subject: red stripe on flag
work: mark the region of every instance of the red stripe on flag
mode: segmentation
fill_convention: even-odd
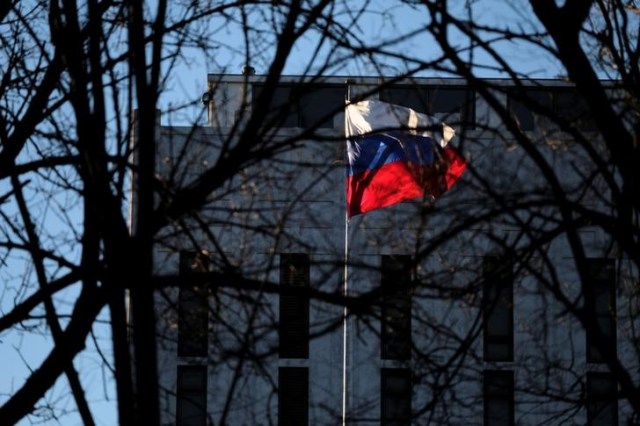
[[[407,200],[422,197],[426,194],[437,197],[453,186],[466,169],[467,163],[454,148],[448,147],[444,151],[443,156],[437,165],[422,166],[411,163],[399,161],[387,164],[380,168],[364,172],[347,178],[347,209],[349,217],[389,206]]]
[[[347,180],[347,206],[349,217],[385,207],[405,200],[423,196],[423,191],[410,168],[405,162],[394,162],[377,169],[372,170],[353,176],[349,176]]]
[[[446,185],[446,189],[450,189],[461,176],[467,168],[467,163],[463,157],[457,152],[457,150],[451,147],[447,147],[444,151],[444,154],[446,161],[448,164],[447,170],[445,175]]]

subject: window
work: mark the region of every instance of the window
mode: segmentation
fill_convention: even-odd
[[[514,417],[514,409],[515,405],[514,398],[514,380],[513,371],[485,371],[483,383],[484,403],[484,426],[511,426],[515,424]]]
[[[411,372],[409,369],[395,368],[383,368],[381,371],[381,417],[383,426],[410,426],[412,415],[411,408],[411,395],[412,391],[411,386]]]
[[[178,299],[178,356],[206,356],[208,343],[208,290],[206,284],[194,282],[193,277],[208,270],[208,259],[206,255],[201,253],[197,254],[192,252],[181,252],[180,257],[180,269],[181,281]]]
[[[534,104],[551,111],[553,108],[553,99],[552,94],[549,90],[535,89],[529,89],[519,92],[520,98],[512,94],[508,97],[509,109],[512,115],[517,122],[521,130],[526,131],[530,131],[535,129],[535,115],[528,105]]]
[[[587,272],[588,278],[585,288],[585,302],[587,305],[588,312],[592,311],[595,315],[597,330],[586,329],[587,355],[588,362],[604,362],[603,354],[598,350],[598,346],[601,345],[608,347],[612,353],[616,354],[616,328],[615,313],[616,309],[615,286],[615,272],[613,259],[589,259],[588,270]],[[602,336],[602,341],[598,341],[598,334]],[[588,305],[592,305],[590,309]]]
[[[299,121],[299,109],[297,103],[291,101],[293,96],[293,86],[278,86],[275,89],[268,107],[267,126],[276,127],[298,127]],[[257,100],[264,89],[263,85],[254,84],[252,93],[254,108]]]
[[[474,111],[473,105],[474,101],[473,92],[465,88],[453,87],[444,87],[439,87],[430,89],[430,105],[432,114],[445,114],[444,120],[447,121],[446,115],[461,114],[459,119],[462,124],[471,125],[474,121],[473,113]]]
[[[593,123],[589,113],[588,108],[583,98],[579,96],[575,90],[570,88],[559,87],[553,88],[539,88],[514,89],[510,92],[508,98],[508,106],[512,115],[520,127],[524,131],[531,131],[536,129],[537,125],[537,118],[540,114],[533,112],[530,108],[531,105],[536,105],[554,115],[575,125],[580,129],[588,131],[593,129]]]
[[[407,256],[382,256],[381,263],[381,291],[382,299],[381,304],[382,308],[381,317],[381,359],[407,360],[411,358],[411,258]]]
[[[486,257],[484,261],[484,279],[482,304],[483,314],[483,332],[484,360],[489,361],[513,361],[513,280],[512,263],[504,257]]]
[[[555,100],[554,109],[557,115],[561,118],[573,124],[581,130],[592,131],[595,129],[593,121],[589,112],[589,109],[584,99],[573,89],[561,89],[554,92],[554,96]]]
[[[449,125],[461,125],[467,128],[473,128],[475,120],[475,95],[473,91],[465,87],[447,86],[430,87],[426,86],[394,86],[383,89],[380,93],[380,100],[391,103],[405,106],[429,115],[436,115]]]
[[[278,426],[299,426],[308,424],[308,401],[309,397],[308,384],[308,368],[300,367],[280,367],[278,378]]]
[[[392,87],[386,88],[380,92],[380,100],[390,103],[404,106],[413,109],[418,112],[429,114],[431,110],[429,102],[429,93],[427,88],[419,86],[396,86]]]
[[[612,426],[618,424],[617,390],[617,384],[612,374],[608,373],[587,373],[587,417],[589,426]]]
[[[342,86],[325,86],[314,86],[306,87],[299,101],[300,111],[300,118],[299,116],[300,127],[307,128],[333,128],[333,118],[336,113],[344,109],[346,89]]]
[[[279,311],[279,357],[284,358],[308,358],[309,348],[309,300],[307,292],[309,285],[309,256],[305,254],[281,254],[280,259],[280,283],[282,287],[280,296]]]
[[[178,366],[177,400],[176,405],[177,417],[176,426],[206,426],[207,373],[206,366]]]
[[[343,109],[346,91],[345,86],[309,84],[303,85],[283,84],[277,86],[268,107],[267,126],[274,127],[333,128],[333,116]],[[257,100],[265,86],[261,84],[254,84],[252,93],[254,108]]]

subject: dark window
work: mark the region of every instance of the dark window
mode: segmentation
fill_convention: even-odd
[[[281,254],[280,259],[280,280],[281,290],[279,308],[279,354],[280,358],[308,358],[309,348],[309,300],[308,296],[309,280],[309,256],[305,254]]]
[[[475,120],[475,100],[473,91],[464,88],[444,87],[432,88],[430,92],[431,96],[430,102],[432,114],[440,114],[443,121],[451,125],[458,124],[454,120],[453,114],[460,114],[458,119],[463,127],[469,128],[473,128]]]
[[[617,384],[612,374],[608,373],[587,373],[587,417],[589,426],[613,426],[618,424],[617,389]]]
[[[267,107],[266,125],[269,127],[279,128],[280,127],[298,127],[299,123],[299,111],[297,102],[294,101],[294,86],[279,86],[274,89],[273,95]],[[253,85],[254,112],[255,110],[255,103],[259,95],[264,91],[264,86],[260,85]]]
[[[396,86],[383,89],[380,93],[380,100],[390,103],[405,106],[419,112],[427,114],[431,113],[429,102],[429,94],[426,88],[418,86],[410,86],[400,87]]]
[[[473,91],[467,88],[451,86],[428,87],[422,86],[393,86],[381,90],[380,95],[380,100],[390,103],[405,106],[413,109],[418,112],[424,113],[430,115],[438,114],[443,121],[449,125],[461,125],[467,128],[473,128],[475,121],[475,95]],[[453,116],[459,114],[459,116]]]
[[[529,131],[536,129],[536,117],[543,115],[545,110],[548,114],[552,114],[572,124],[585,131],[593,130],[593,122],[589,114],[588,108],[583,98],[578,95],[576,91],[570,88],[528,88],[524,89],[515,89],[510,92],[508,98],[508,104],[510,112],[522,130]],[[534,112],[535,107],[542,108],[541,112]]]
[[[383,368],[381,371],[381,417],[383,426],[410,426],[412,415],[411,408],[411,395],[412,391],[411,372],[409,369],[394,368]]]
[[[553,99],[552,94],[549,90],[535,89],[528,89],[517,92],[519,96],[512,92],[508,98],[509,108],[510,112],[517,122],[521,130],[526,131],[534,130],[536,126],[535,119],[537,115],[530,109],[532,104],[540,107],[546,109],[551,112],[553,108]]]
[[[207,371],[206,366],[178,366],[177,400],[176,406],[177,416],[176,426],[204,426],[206,422],[207,376]]]
[[[308,406],[309,402],[308,379],[308,368],[300,367],[280,367],[278,379],[278,426],[300,426],[308,424]]]
[[[594,124],[590,114],[589,109],[583,97],[581,97],[574,89],[563,89],[555,92],[555,103],[554,105],[556,114],[561,118],[576,126],[578,128],[585,131],[590,131],[594,130]]]
[[[483,310],[484,359],[488,361],[513,361],[513,278],[512,263],[504,257],[486,257],[484,261]]]
[[[191,252],[181,252],[180,257],[180,270],[181,280],[178,299],[178,356],[206,356],[208,343],[208,292],[207,285],[194,279],[198,273],[206,272],[208,268],[208,258],[204,255]]]
[[[589,259],[588,270],[587,269],[588,280],[585,287],[585,302],[592,307],[587,306],[588,312],[593,312],[595,316],[597,331],[587,327],[586,339],[587,343],[587,360],[590,362],[603,362],[604,358],[601,352],[597,349],[598,343],[609,348],[614,355],[616,352],[616,330],[615,313],[616,309],[615,286],[615,272],[613,259]],[[598,342],[598,334],[602,336],[602,340]]]
[[[333,116],[344,109],[346,87],[333,85],[302,85],[284,84],[276,87],[273,95],[267,107],[267,113],[266,126],[275,128],[284,127],[323,128],[333,128]],[[258,98],[264,90],[265,86],[261,84],[254,84],[252,91],[254,110]]]
[[[338,86],[310,86],[304,90],[299,100],[300,110],[300,127],[307,129],[310,128],[333,128],[333,119],[336,113],[344,109],[346,88]]]
[[[510,426],[515,424],[514,417],[514,377],[512,371],[485,371],[483,384],[484,402],[484,426]]]
[[[381,359],[409,360],[411,356],[411,258],[407,256],[382,256],[381,263],[381,291],[382,299],[381,304],[382,308],[381,317]]]

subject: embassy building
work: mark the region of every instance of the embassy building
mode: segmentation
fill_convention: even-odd
[[[639,383],[637,273],[604,229],[579,219],[582,211],[612,214],[606,152],[590,121],[587,108],[570,85],[560,81],[544,81],[517,88],[504,81],[487,81],[488,92],[454,79],[422,79],[389,81],[379,78],[282,78],[275,86],[259,75],[210,75],[203,101],[208,111],[208,126],[199,128],[158,124],[157,175],[168,192],[203,178],[220,180],[204,208],[163,233],[154,252],[157,275],[179,276],[179,283],[156,294],[162,422],[166,425],[471,425],[560,424],[621,425],[633,421],[633,409],[625,390],[625,381]],[[435,199],[430,193],[346,219],[345,183],[347,172],[344,99],[371,100],[411,108],[451,127],[457,135],[449,142],[467,163],[467,169],[454,185]],[[434,129],[423,129],[437,139]],[[442,173],[434,163],[432,173]]]

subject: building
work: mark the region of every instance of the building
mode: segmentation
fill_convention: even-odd
[[[567,130],[542,112],[550,112],[587,136],[592,132],[586,109],[569,84],[550,80],[519,90],[502,81],[491,81],[491,92],[513,117],[529,144],[524,146],[491,103],[460,79],[432,79],[390,82],[377,78],[331,78],[309,81],[292,76],[271,87],[262,76],[208,75],[208,128],[159,126],[158,174],[168,188],[186,184],[219,161],[233,172],[236,159],[228,152],[243,146],[250,160],[240,173],[224,177],[224,168],[208,178],[223,182],[205,209],[168,230],[155,252],[157,274],[181,274],[181,287],[168,289],[157,296],[163,424],[192,425],[332,425],[485,424],[622,424],[633,415],[610,368],[612,358],[638,381],[636,313],[630,306],[634,269],[616,255],[615,245],[602,229],[576,222],[576,229],[567,229],[554,183],[558,183],[571,207],[607,211],[607,189],[596,163]],[[345,221],[344,181],[345,163],[343,104],[345,96],[384,100],[430,114],[457,129],[457,144],[472,166],[462,181],[440,199],[412,200]],[[579,279],[569,234],[577,235],[586,257],[584,281]],[[342,302],[345,292],[351,299],[346,321]],[[258,129],[250,112],[265,115]],[[533,99],[539,107],[533,108],[525,101]],[[348,255],[345,289],[345,249]]]

